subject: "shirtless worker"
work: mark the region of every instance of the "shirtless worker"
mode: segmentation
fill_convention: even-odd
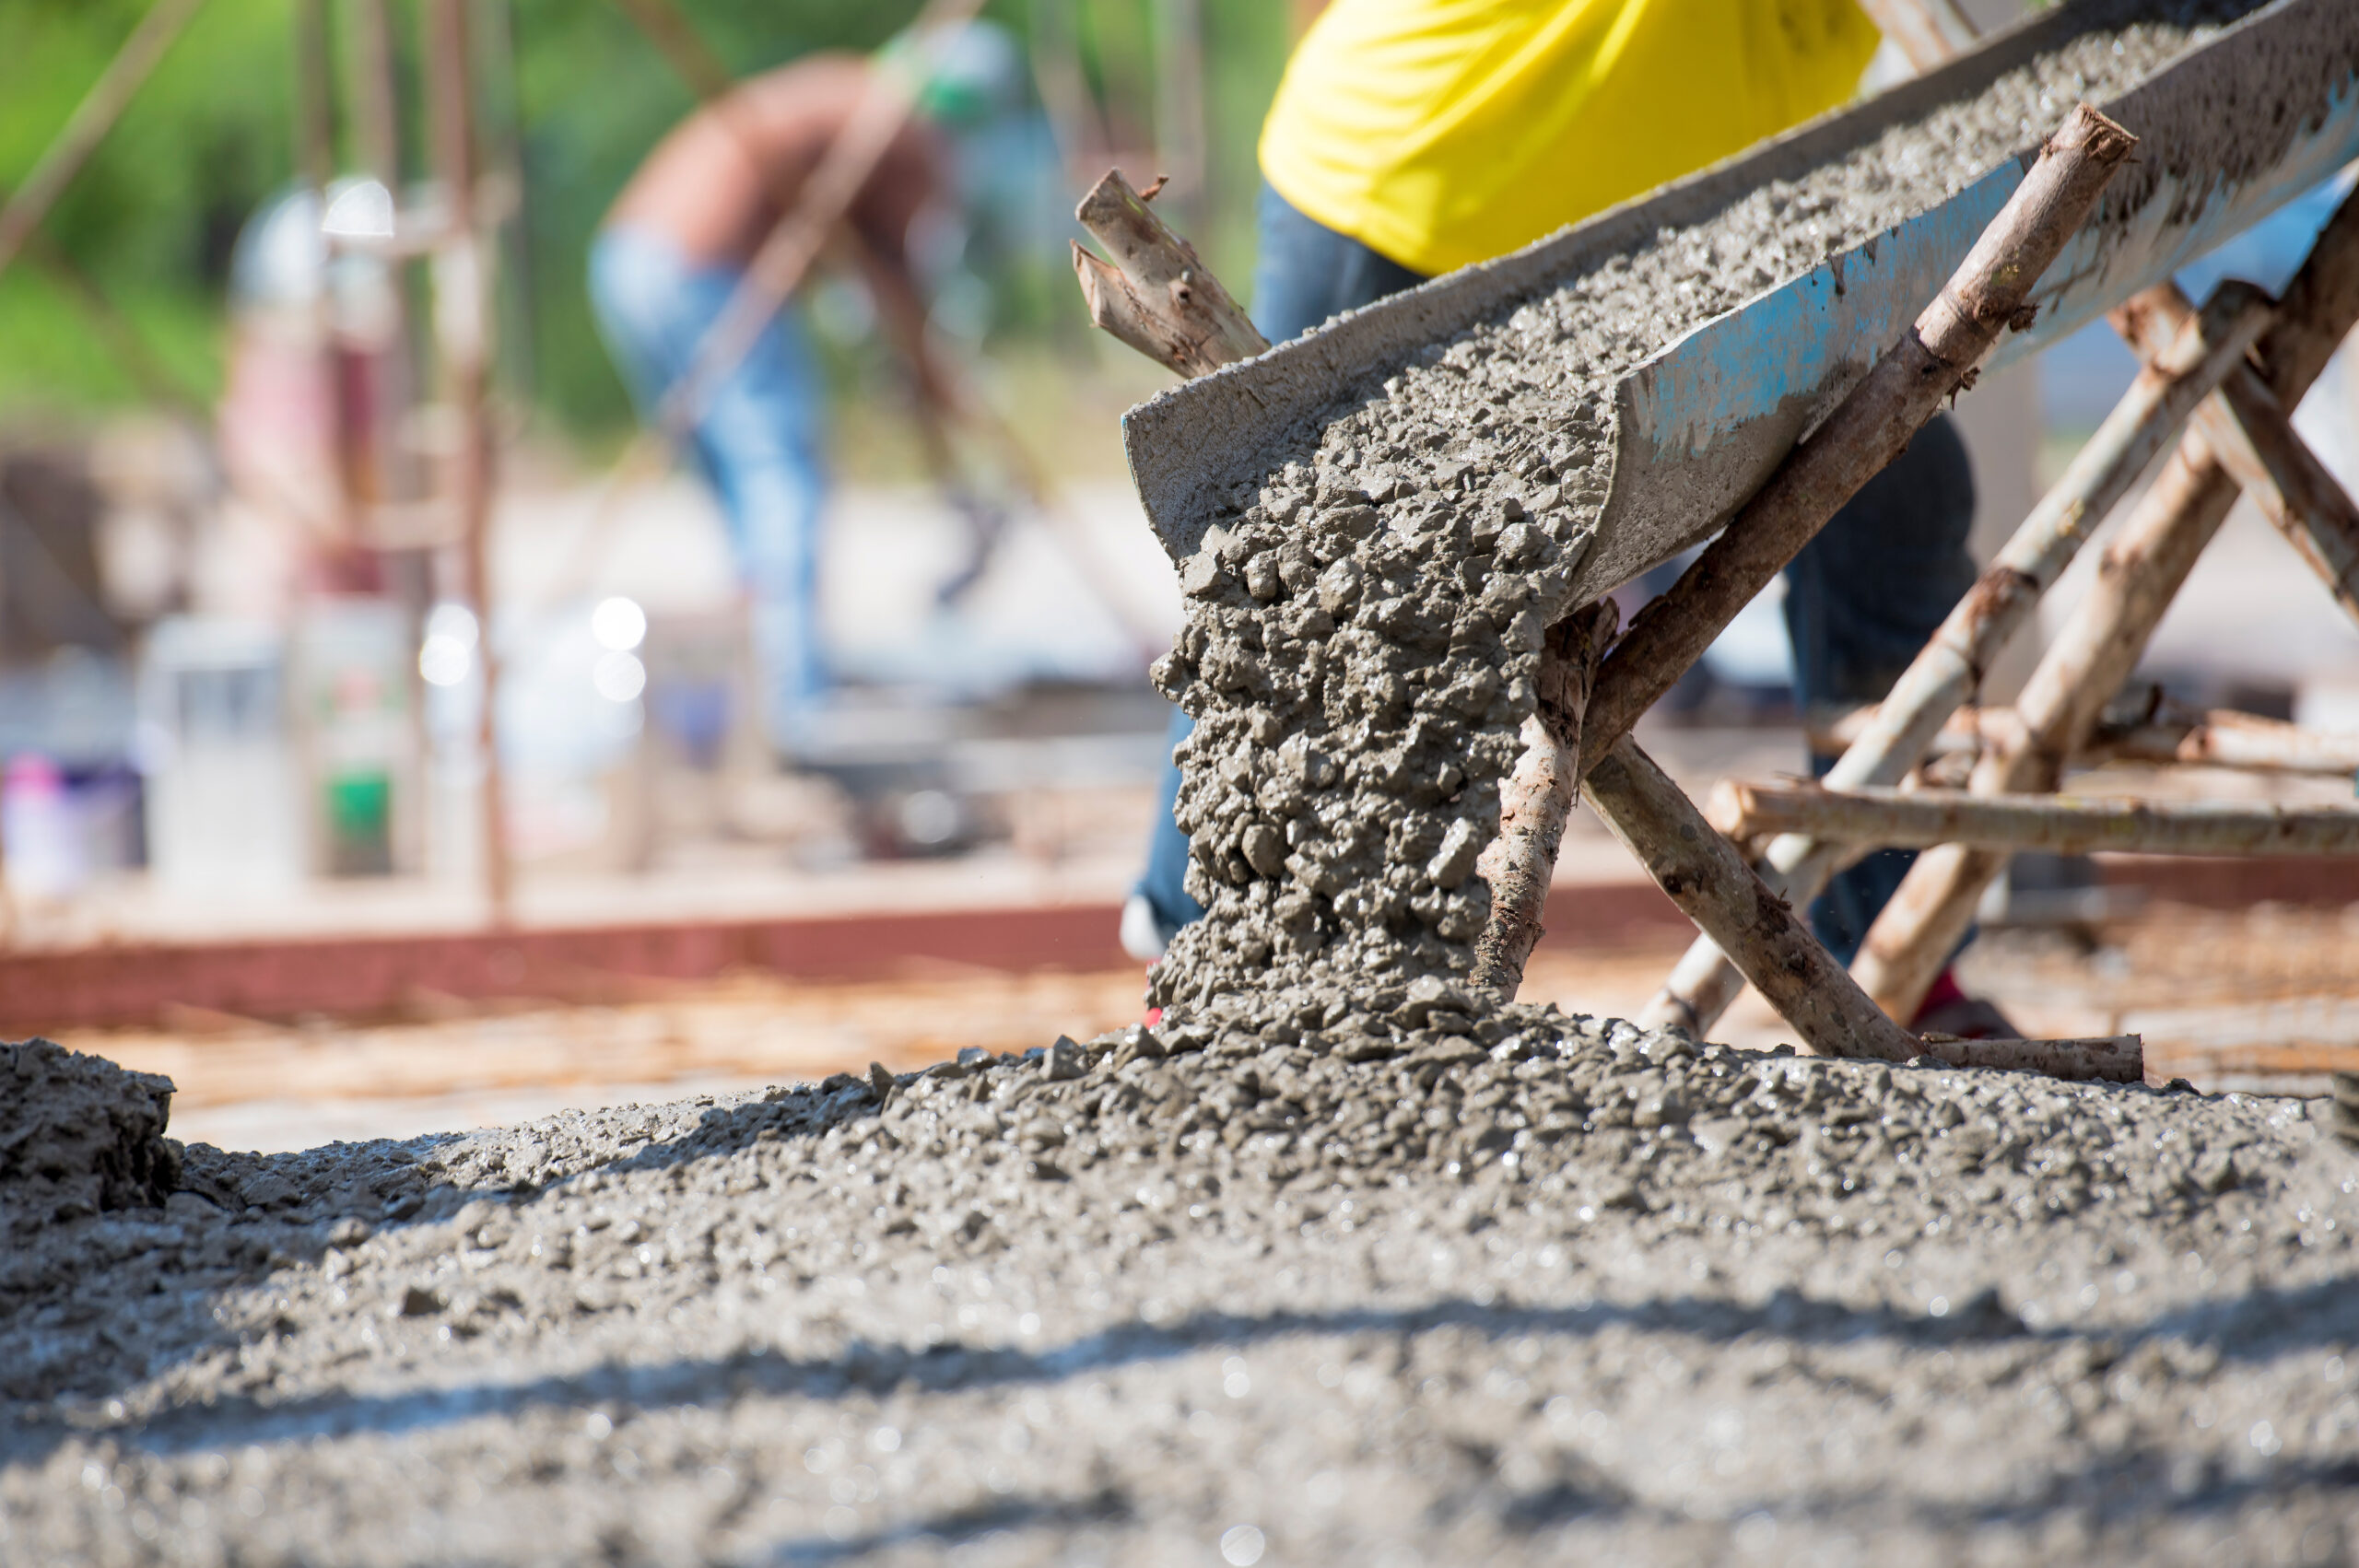
[[[648,156],[611,207],[590,252],[589,293],[601,332],[643,418],[652,418],[784,212],[790,209],[868,90],[875,64],[858,55],[823,53],[750,78],[679,124]],[[816,599],[820,514],[826,492],[824,381],[803,322],[792,308],[780,311],[707,400],[689,441],[696,462],[719,497],[748,604],[763,728],[774,750],[790,759],[809,750],[829,690]],[[920,404],[942,404],[921,343],[927,309],[912,273],[911,224],[949,189],[946,152],[936,126],[985,112],[1002,87],[993,41],[954,32],[929,44],[893,45],[919,55],[923,77],[913,116],[904,123],[863,184],[839,226],[886,328],[917,374]]]
[[[1334,0],[1310,26],[1288,64],[1258,146],[1262,185],[1251,316],[1274,344],[1438,274],[1493,258],[1732,154],[1851,99],[1880,36],[1852,0]],[[1877,702],[1978,575],[1965,544],[1975,505],[1966,454],[1950,421],[1939,416],[1787,568],[1784,611],[1794,650],[1794,699],[1802,709]],[[1188,842],[1171,819],[1179,772],[1168,768],[1146,871],[1122,914],[1125,947],[1151,958],[1203,910],[1184,888]],[[1813,929],[1847,964],[1914,855],[1885,850],[1844,872],[1810,909]],[[1946,971],[1912,1025],[1962,1034],[2013,1033],[1988,1004],[1964,997]],[[1188,732],[1186,716],[1175,714],[1173,743]]]

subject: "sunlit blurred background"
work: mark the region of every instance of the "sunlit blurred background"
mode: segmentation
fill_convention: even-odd
[[[435,49],[431,0],[11,0],[0,8],[0,200],[76,164],[0,273],[0,1026],[51,1032],[180,1080],[176,1130],[264,1149],[936,1057],[969,1045],[1018,1049],[1134,1019],[1141,971],[1116,942],[1116,910],[1139,868],[1167,717],[1144,673],[1178,623],[1179,595],[1124,475],[1119,415],[1170,378],[1086,324],[1067,261],[1075,198],[1109,167],[1171,180],[1157,206],[1241,296],[1253,272],[1254,139],[1308,6],[1263,0],[993,0],[975,26],[999,65],[978,109],[945,134],[952,189],[922,213],[910,242],[934,353],[974,390],[974,409],[933,437],[862,273],[822,260],[792,303],[827,381],[824,644],[839,683],[824,727],[782,757],[759,722],[745,612],[719,505],[692,467],[640,460],[633,408],[593,321],[583,262],[602,216],[649,149],[698,103],[686,77],[698,53],[737,78],[820,50],[877,51],[918,15],[908,0],[468,0],[464,70]],[[2145,674],[2188,700],[2359,728],[2359,636],[2273,532],[2240,511],[2154,644]],[[2100,326],[1961,404],[1982,497],[1978,544],[1995,548],[2129,381],[2134,364]],[[1765,601],[1652,720],[1656,749],[1686,782],[1801,766],[1780,624]],[[1577,827],[1563,878],[1596,891],[1536,964],[1530,990],[1591,1011],[1637,1006],[1684,931],[1602,836]],[[2118,1027],[2144,985],[2137,896],[2068,899],[2071,946],[1987,944],[1989,985],[2052,1033]],[[2359,400],[2346,356],[2303,408],[2302,429],[2345,479],[2359,478]],[[2320,192],[2212,265],[2280,285],[2330,206]],[[2339,998],[2343,927],[2305,919],[2284,998]],[[452,211],[443,135],[464,102],[474,223]],[[2359,1046],[2347,1009],[2274,1037]],[[2275,895],[2340,921],[2336,894]],[[124,85],[121,61],[147,40],[154,69]],[[1765,1011],[1733,1016],[1730,1033],[1774,1034]],[[465,370],[479,345],[488,391],[474,402]],[[489,451],[478,517],[470,453]]]

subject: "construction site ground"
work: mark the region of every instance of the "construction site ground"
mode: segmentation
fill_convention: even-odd
[[[1202,1031],[1159,1061],[1117,1033],[1141,1015],[1138,965],[1015,968],[919,959],[857,981],[757,971],[602,984],[595,1004],[414,992],[391,1011],[270,1019],[190,1008],[137,1025],[65,1032],[67,1046],[173,1080],[184,1189],[161,1205],[39,1218],[0,1251],[0,1562],[253,1563],[1556,1562],[1569,1555],[1663,1562],[2345,1562],[2359,1464],[2352,1153],[2320,1129],[2325,1070],[2359,1061],[2359,927],[2331,902],[2198,908],[2118,883],[2076,893],[2078,921],[1989,929],[1964,959],[1965,980],[2037,1035],[2143,1032],[2153,1085],[2074,1087],[2025,1075],[1813,1062],[1773,1054],[1787,1031],[1749,996],[1701,1049],[1609,1022],[1644,1004],[1685,939],[1661,911],[1543,946],[1515,1011],[1461,1037],[1404,1012],[1385,1037],[1312,1047]],[[1578,816],[1557,895],[1573,910],[1628,899],[1620,850]],[[1773,730],[1690,735],[1682,771],[1774,774],[1796,742]],[[909,906],[1037,875],[1019,852],[904,870]],[[1121,860],[1111,828],[1074,836],[1059,893],[1108,900]],[[1097,1042],[1049,1070],[1029,1053],[1063,1036]]]
[[[282,1022],[185,1012],[159,1026],[65,1032],[63,1044],[174,1080],[173,1130],[229,1149],[271,1152],[514,1123],[561,1110],[725,1093],[864,1071],[872,1060],[900,1071],[922,1068],[970,1047],[1021,1052],[1067,1033],[1080,1039],[1140,1020],[1143,975],[1138,966],[1024,974],[946,965],[916,965],[901,978],[859,982],[794,980],[749,972],[709,981],[640,986],[639,998],[593,1006],[422,999],[400,1017]],[[1963,962],[1965,980],[2034,1036],[2055,1037],[2142,1032],[2156,1081],[2182,1075],[2203,1089],[2318,1094],[2327,1071],[2359,1069],[2359,911],[2271,905],[2236,914],[2157,904],[2093,923],[1995,930],[1983,936]],[[1639,943],[1540,950],[1520,994],[1573,1012],[1625,1016],[1642,1007],[1681,951],[1675,931],[1657,927]],[[1729,1044],[1766,1050],[1790,1039],[1790,1031],[1750,991],[1712,1036]]]
[[[173,1131],[231,1144],[329,1144],[264,1156],[194,1145],[165,1205],[35,1217],[0,1261],[0,1560],[32,1562],[2343,1562],[2359,1460],[2352,1153],[2322,1131],[2316,1101],[1770,1056],[1519,1007],[1460,1035],[1413,1001],[1364,1034],[1314,1048],[1198,1026],[1154,1047],[1118,1034],[1080,1049],[874,1081],[867,1059],[914,1069],[966,1044],[1015,1051],[1133,1016],[1136,974],[1013,978],[973,974],[836,988],[741,977],[609,1008],[475,1009],[436,1021],[95,1035],[74,1042],[182,1082]],[[2236,919],[2152,908],[2095,933],[1987,938],[1970,973],[2040,1028],[2175,1017],[2350,1017],[2349,928],[2338,912],[2260,910]],[[1672,956],[1665,948],[1546,958],[1530,994],[1626,1011]],[[1724,1033],[1760,1043],[1777,1033],[1748,1013]]]

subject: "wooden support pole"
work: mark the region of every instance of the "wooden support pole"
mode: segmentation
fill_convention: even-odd
[[[1722,630],[1865,484],[1892,461],[1946,399],[1963,386],[2003,330],[2029,323],[2025,302],[2033,286],[2088,214],[2112,174],[2135,148],[2137,139],[2091,108],[2081,104],[2044,146],[2038,160],[1931,306],[1808,439],[1801,443],[1669,591],[1647,606],[1602,665],[1585,727],[1584,756],[1600,757],[1691,666]]]
[[[2291,426],[2289,413],[2249,365],[2238,365],[2195,415],[2195,427],[2222,465],[2324,582],[2347,613],[2359,619],[2359,507]],[[2159,341],[2180,328],[2192,310],[2175,284],[2166,284],[2141,298],[2139,310],[2118,312],[2123,336],[2142,357],[2153,357]]]
[[[352,0],[349,14],[352,39],[348,95],[352,103],[355,143],[362,167],[398,198],[403,186],[401,118],[396,53],[387,0]]]
[[[2076,758],[2093,765],[2107,761],[2178,764],[2258,771],[2348,777],[2359,773],[2359,733],[2311,731],[2287,721],[2224,709],[2190,715],[2164,714],[2142,723],[2102,721]]]
[[[1778,895],[1766,886],[1741,852],[1711,826],[1672,780],[1626,736],[1594,764],[1581,786],[1593,810],[1676,905],[1721,946],[1815,1054],[1905,1061],[1923,1053],[1923,1045],[1879,1009]]]
[[[1853,845],[1916,848],[1954,843],[2004,850],[2038,849],[2062,854],[2113,852],[2177,855],[2259,856],[2359,854],[2359,810],[2287,808],[2205,802],[2104,801],[2049,795],[1969,795],[1947,790],[1829,790],[1809,785],[1757,784],[1724,779],[1716,789],[1706,815],[1722,834],[1738,839],[1788,832]]]
[[[677,6],[665,0],[616,0],[620,7],[701,102],[710,104],[726,97],[735,85],[730,71]]]
[[[1269,344],[1184,240],[1164,224],[1118,170],[1109,170],[1077,205],[1075,217],[1106,249],[1109,259],[1101,259],[1074,241],[1072,261],[1093,322],[1140,353],[1189,378],[1265,351]]]
[[[346,12],[350,33],[346,98],[351,106],[352,140],[361,170],[382,183],[398,209],[404,187],[402,111],[395,45],[387,0],[352,0]],[[375,471],[368,499],[379,503],[414,501],[422,488],[417,455],[403,439],[400,428],[417,401],[417,370],[409,294],[397,278],[389,294],[390,324],[380,349],[381,390],[368,413]]]
[[[2069,755],[2091,732],[2104,707],[2135,666],[2155,625],[2234,504],[2240,489],[2200,431],[2190,428],[2103,554],[2096,581],[2035,671],[2014,707],[2020,729],[1984,756],[1973,778],[1977,793],[2052,791]],[[1922,854],[1866,938],[1853,969],[1864,987],[1890,1011],[1910,1016],[1967,926],[1983,890],[2005,864],[2004,853],[1946,845]],[[2262,380],[2282,406],[2295,406],[2359,315],[2359,196],[2346,200],[2315,243],[2259,346]]]
[[[2346,614],[2359,621],[2359,506],[2292,427],[2285,411],[2248,368],[2223,387],[2221,398],[2199,412],[2196,426],[2221,462],[2263,514],[2317,574]]]
[[[1206,217],[1207,129],[1204,65],[1205,36],[1202,0],[1149,0],[1156,64],[1153,89],[1153,127],[1158,170],[1171,181],[1182,226],[1200,230]]]
[[[1581,719],[1600,656],[1615,629],[1618,612],[1607,599],[1557,623],[1547,634],[1537,672],[1538,707],[1523,731],[1524,751],[1504,790],[1499,837],[1485,850],[1476,869],[1491,890],[1491,915],[1476,944],[1472,981],[1506,1001],[1514,1000],[1528,957],[1542,934],[1545,901],[1575,794]]]
[[[2262,381],[2285,408],[2296,408],[2359,318],[2359,192],[2346,197],[2316,239],[2304,263],[2280,298],[2278,318],[2257,352]]]
[[[2130,1034],[2119,1036],[2042,1040],[2013,1039],[1969,1040],[1931,1034],[1922,1039],[1923,1053],[1949,1066],[2036,1071],[2062,1079],[2087,1082],[2141,1082],[2145,1075],[2142,1035]]]
[[[483,769],[479,805],[483,883],[489,923],[501,928],[511,922],[512,872],[498,727],[499,675],[490,536],[495,452],[488,392],[488,315],[491,294],[476,218],[477,164],[468,0],[428,0],[427,53],[431,153],[452,217],[436,263],[436,320],[445,395],[459,416],[460,440],[452,479],[455,512],[460,523],[467,592],[476,613],[482,687],[476,742]]]
[[[2222,285],[2201,313],[2186,322],[2133,386],[1896,682],[1864,732],[1845,751],[1827,780],[1835,788],[1895,783],[1920,761],[1952,712],[1970,696],[2008,641],[2025,626],[2086,540],[2206,397],[2236,369],[2271,320],[2271,303],[2257,288],[2234,281]],[[1743,990],[1740,975],[1705,937],[1698,939],[1641,1014],[1640,1023],[1707,1030]],[[1759,869],[1778,895],[1802,905],[1815,897],[1843,863],[1842,849],[1790,835],[1771,844]]]
[[[2287,721],[2226,709],[2181,711],[2165,705],[2154,711],[2118,719],[2107,714],[2071,757],[2072,766],[2087,767],[2116,762],[2153,765],[2185,765],[2252,771],[2334,776],[2359,774],[2359,733],[2311,731]],[[1930,755],[1976,754],[2019,730],[2021,721],[2013,709],[1966,707],[1954,713],[1929,747]],[[1816,749],[1838,752],[1863,733],[1875,710],[1871,707],[1809,728],[1810,743]]]
[[[118,120],[145,80],[201,5],[203,0],[156,0],[0,211],[0,275],[4,275],[31,235]]]
[[[332,579],[347,584],[370,581],[375,572],[363,546],[359,500],[370,465],[369,435],[355,388],[342,370],[336,302],[323,269],[311,300],[314,364],[331,410],[330,506],[334,534],[321,563]],[[323,223],[336,165],[334,58],[325,0],[295,0],[293,12],[294,137],[296,170],[313,201],[314,223]]]

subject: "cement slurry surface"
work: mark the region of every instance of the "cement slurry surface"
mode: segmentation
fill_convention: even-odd
[[[1711,1562],[2345,1562],[2359,1480],[2359,1281],[2350,1243],[2359,1158],[2315,1132],[2300,1103],[1747,1054],[1530,1008],[1470,1020],[1460,998],[1431,983],[1383,992],[1337,1031],[1288,1045],[1200,1024],[885,1081],[840,1078],[806,1089],[551,1118],[502,1131],[260,1158],[192,1147],[170,1202],[52,1219],[0,1258],[0,1562],[215,1563]]]
[[[181,1176],[176,1145],[164,1139],[172,1085],[161,1075],[124,1071],[110,1062],[38,1040],[16,1044],[0,1042],[0,1246],[26,1240],[52,1224],[108,1210],[161,1203],[177,1188]]]
[[[1372,976],[1463,976],[1490,908],[1485,853],[1498,837],[1502,791],[1535,708],[1532,678],[1543,629],[1561,614],[1608,493],[1614,380],[1688,330],[1938,204],[2008,157],[2036,146],[2080,100],[2111,100],[2250,3],[2157,3],[2092,8],[2090,28],[1973,95],[1942,104],[1800,179],[1760,186],[1693,228],[1668,230],[1511,311],[1430,347],[1372,394],[1332,409],[1260,484],[1234,487],[1180,573],[1189,620],[1155,679],[1197,722],[1178,754],[1185,775],[1176,815],[1192,841],[1189,889],[1210,913],[1181,934],[1155,977],[1156,1000],[1182,1008],[1262,985],[1272,972],[1347,990]]]

